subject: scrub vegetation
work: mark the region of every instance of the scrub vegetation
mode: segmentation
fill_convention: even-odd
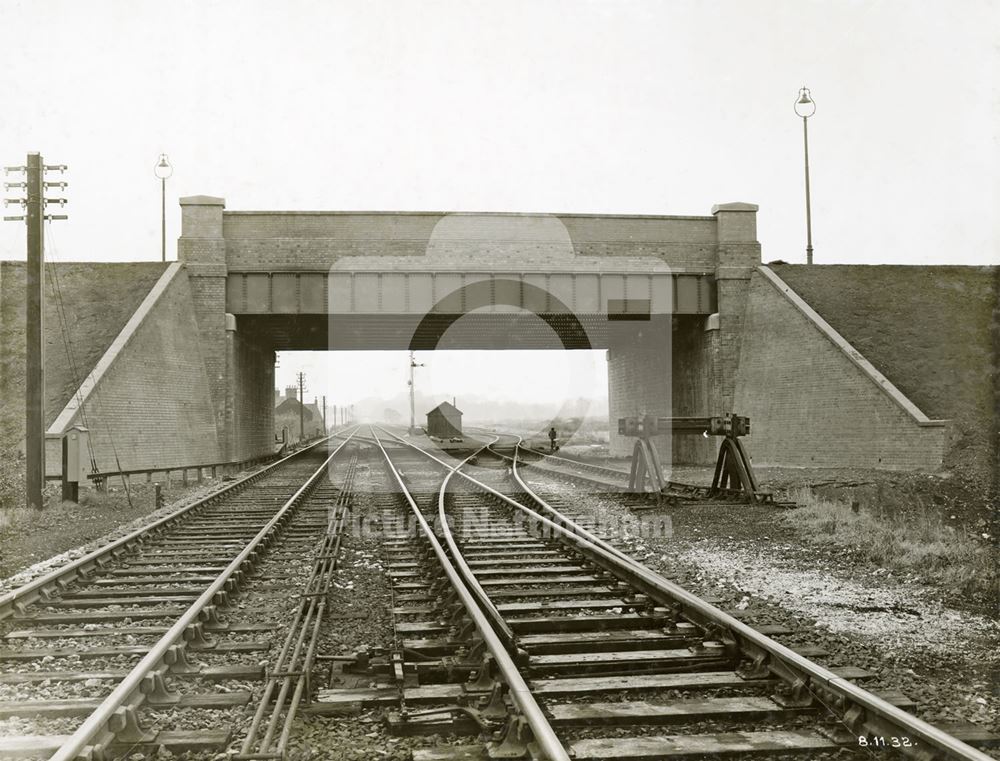
[[[802,489],[792,497],[801,506],[784,516],[789,525],[811,544],[834,546],[852,554],[856,559],[893,573],[914,576],[939,588],[947,594],[955,594],[985,602],[997,599],[1000,568],[991,535],[986,531],[976,535],[965,529],[949,524],[948,519],[941,511],[930,509],[899,511],[826,500],[816,496],[810,489]]]
[[[0,505],[0,580],[18,572],[39,561],[95,540],[122,526],[147,515],[155,509],[155,492],[152,484],[138,483],[133,485],[128,496],[120,484],[112,484],[106,493],[88,488],[80,489],[80,503],[61,501],[61,484],[49,481],[43,493],[44,509],[28,509],[23,504],[23,484],[19,480],[13,487],[17,494],[16,500],[4,500]],[[169,489],[164,489],[164,497],[168,501],[186,496],[200,487],[194,486],[185,489],[177,483]],[[23,482],[23,467],[20,478]]]

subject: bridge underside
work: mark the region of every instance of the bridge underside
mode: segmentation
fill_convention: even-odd
[[[356,350],[606,350],[608,365],[609,413],[613,452],[619,455],[630,453],[632,442],[617,434],[616,421],[620,417],[648,414],[669,416],[699,414],[722,405],[716,401],[721,393],[720,375],[715,368],[718,352],[718,323],[704,315],[628,315],[545,313],[474,313],[437,313],[420,318],[415,315],[238,315],[235,320],[234,343],[247,356],[270,355],[277,351],[302,350],[321,351]],[[671,441],[658,441],[662,457],[679,462],[708,462],[713,456],[711,443],[699,437],[677,436]],[[238,394],[262,398],[259,389],[241,388]],[[266,415],[263,407],[249,415]],[[239,381],[253,383],[252,377]],[[238,418],[242,406],[236,405]]]
[[[238,315],[236,319],[237,331],[263,349],[276,351],[307,350],[427,350],[442,349],[497,350],[580,350],[609,349],[623,335],[643,324],[665,332],[670,331],[671,317],[660,315],[611,319],[605,314],[569,315],[562,313],[523,314],[437,313],[420,318],[413,315],[331,315],[321,314],[269,315]],[[673,320],[704,320],[694,316],[683,316]]]

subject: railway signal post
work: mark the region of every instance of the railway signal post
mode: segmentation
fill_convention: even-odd
[[[304,424],[304,393],[305,373],[300,371],[297,375],[297,379],[299,390],[299,420],[300,424],[299,437],[300,442],[305,439]]]

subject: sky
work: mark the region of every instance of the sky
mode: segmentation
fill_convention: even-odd
[[[706,215],[717,202],[745,201],[759,204],[758,233],[764,260],[804,261],[805,234],[802,123],[792,109],[800,86],[809,86],[818,107],[808,129],[816,263],[986,264],[999,260],[998,165],[1000,1],[992,0],[821,0],[566,2],[551,0],[492,0],[488,2],[146,1],[0,1],[4,32],[0,56],[0,158],[4,165],[22,164],[27,151],[41,151],[47,163],[68,163],[67,221],[52,223],[48,255],[53,260],[151,261],[160,257],[160,186],[152,171],[160,152],[167,152],[175,170],[166,185],[168,258],[175,258],[181,195],[222,195],[230,209],[510,211]],[[0,258],[24,258],[24,226],[0,224]]]

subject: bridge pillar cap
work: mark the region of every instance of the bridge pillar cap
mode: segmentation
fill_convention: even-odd
[[[204,195],[181,197],[179,201],[180,206],[220,206],[225,207],[225,199],[220,197],[215,197]]]
[[[730,202],[732,203],[717,204],[712,207],[712,215],[716,214],[721,211],[757,212],[759,210],[759,206],[755,204],[743,202]]]

